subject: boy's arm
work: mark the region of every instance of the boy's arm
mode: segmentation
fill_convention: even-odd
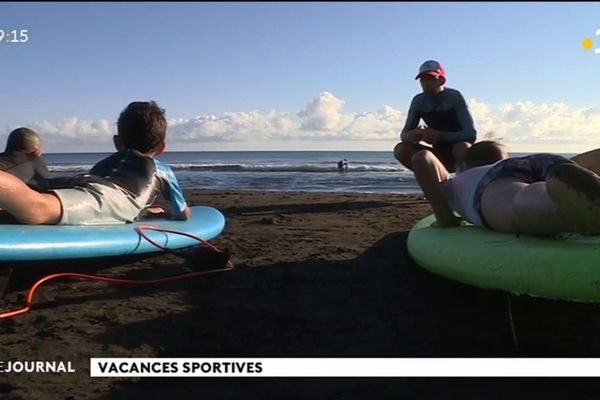
[[[168,197],[170,209],[171,213],[169,214],[171,218],[178,220],[188,220],[191,216],[191,210],[187,204],[182,191],[178,184],[176,185],[178,186],[170,188],[171,196]]]
[[[175,175],[171,169],[164,164],[160,164],[159,171],[165,181],[163,185],[163,196],[167,201],[171,210],[170,216],[174,219],[181,220],[188,220],[191,216],[191,211],[187,204],[181,188]]]
[[[445,186],[449,177],[449,173],[438,158],[428,151],[424,156],[418,159],[413,164],[415,177],[428,201],[436,217],[435,227],[443,227],[458,226],[461,220],[455,216],[449,204],[448,193],[448,188]]]
[[[187,220],[191,218],[192,214],[192,211],[190,207],[186,207],[184,210],[183,215],[182,213],[183,220]]]

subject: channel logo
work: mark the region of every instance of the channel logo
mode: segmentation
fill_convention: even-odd
[[[582,41],[582,47],[586,50],[590,50],[594,47],[594,43],[592,39],[588,38],[584,38]],[[595,54],[600,54],[600,48],[595,48],[594,51]],[[600,29],[596,30],[595,34],[597,37],[600,36]]]

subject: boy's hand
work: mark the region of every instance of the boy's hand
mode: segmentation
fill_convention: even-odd
[[[187,220],[191,218],[192,214],[192,212],[190,208],[188,207],[186,207],[183,212],[182,218],[183,220]]]
[[[164,209],[161,207],[151,207],[146,210],[146,214],[150,216],[160,216],[165,214],[166,213]]]
[[[186,207],[183,211],[182,216],[177,216],[170,210],[161,207],[155,206],[146,209],[145,213],[145,217],[150,218],[157,217],[168,218],[172,218],[180,220],[187,220],[191,218],[192,212],[190,208]]]

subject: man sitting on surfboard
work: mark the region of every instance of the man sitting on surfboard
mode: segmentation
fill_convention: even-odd
[[[41,137],[34,131],[25,127],[21,127],[14,130],[9,134],[4,152],[0,154],[0,171],[6,171],[17,177],[29,185],[34,188],[45,188],[47,180],[51,178],[51,174],[42,158],[43,147]]]
[[[401,142],[394,147],[394,156],[402,165],[418,174],[418,165],[413,164],[412,159],[415,154],[425,151],[430,152],[443,164],[446,170],[454,173],[457,162],[476,139],[476,132],[473,120],[462,94],[457,90],[445,87],[446,79],[446,71],[443,65],[435,60],[427,60],[420,67],[415,79],[419,79],[423,92],[417,95],[412,99],[405,124],[401,133]],[[421,119],[426,125],[420,126]]]
[[[134,221],[140,214],[151,206],[159,193],[168,201],[173,218],[185,220],[190,218],[191,214],[175,175],[169,167],[154,158],[164,151],[167,126],[164,109],[160,108],[155,102],[131,102],[120,115],[117,124],[117,134],[113,139],[117,152],[99,162],[87,173],[68,180],[69,186],[61,188],[54,187],[46,193],[40,193],[30,188],[19,179],[8,173],[0,171],[0,207],[10,214],[19,222],[27,224],[116,224]]]
[[[549,235],[565,232],[600,233],[600,177],[592,171],[599,171],[600,161],[600,149],[581,154],[569,159],[555,154],[539,153],[523,157],[508,158],[505,147],[493,141],[484,141],[475,144],[467,150],[461,164],[461,171],[454,178],[448,179],[448,172],[437,158],[424,154],[416,159],[430,173],[419,175],[419,182],[434,211],[437,219],[433,226],[439,227],[458,226],[461,221],[454,212],[473,224],[500,232],[536,235]]]

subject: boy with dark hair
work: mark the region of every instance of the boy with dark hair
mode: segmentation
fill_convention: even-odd
[[[152,205],[159,193],[170,203],[173,219],[189,219],[191,211],[187,205],[174,173],[168,166],[154,158],[164,152],[167,123],[164,112],[155,102],[150,102],[132,102],[121,114],[117,124],[118,134],[112,138],[117,152],[98,163],[87,173],[68,180],[69,186],[65,188],[51,188],[48,193],[39,193],[33,190],[10,174],[0,172],[0,206],[19,222],[29,224],[114,224],[131,222]]]
[[[5,151],[0,154],[0,171],[5,171],[17,177],[27,184],[34,188],[42,188],[46,187],[46,181],[52,177],[47,167],[42,158],[43,149],[41,137],[34,131],[25,127],[21,127],[12,131],[8,137]]]

